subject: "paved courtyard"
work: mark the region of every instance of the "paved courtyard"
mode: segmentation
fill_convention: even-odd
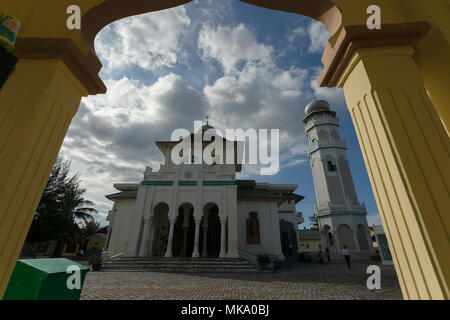
[[[283,300],[318,299],[402,299],[401,293],[394,268],[390,266],[381,266],[381,290],[368,290],[366,286],[367,275],[366,270],[369,263],[354,263],[350,271],[344,264],[336,263],[327,265],[307,264],[297,264],[276,274],[259,272],[253,273],[229,274],[215,274],[207,273],[185,274],[150,272],[91,272],[87,274],[81,297],[84,300],[99,300],[108,299],[131,300],[176,300],[180,299],[193,300],[221,299],[228,300],[246,299],[250,300],[265,299],[269,300],[278,299]]]

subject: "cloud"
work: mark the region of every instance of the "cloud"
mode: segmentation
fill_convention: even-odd
[[[198,41],[198,46],[203,52],[203,57],[205,60],[214,59],[218,61],[222,66],[225,73],[230,73],[235,72],[238,68],[238,64],[242,62],[245,63],[255,61],[269,63],[273,49],[271,46],[263,45],[257,42],[254,33],[249,30],[242,23],[235,27],[221,26],[215,28],[205,24],[200,31]]]
[[[318,21],[312,21],[309,26],[308,28],[308,32],[310,39],[310,45],[308,49],[309,54],[310,53],[318,53],[322,52],[325,46],[328,39],[330,38],[331,34],[330,34],[328,29],[322,23]]]
[[[181,42],[191,21],[186,12],[185,7],[178,7],[123,19],[105,28],[98,37],[95,44],[97,53],[102,59],[108,69],[122,69],[131,66],[137,66],[146,70],[155,70],[161,67],[173,67],[177,62],[182,50]]]
[[[203,52],[207,58],[216,60],[223,67],[224,75],[211,84],[204,87],[203,91],[211,107],[211,119],[221,128],[231,128],[280,129],[280,167],[284,168],[302,163],[304,159],[299,159],[298,150],[302,150],[305,157],[306,143],[301,122],[304,108],[309,101],[308,93],[311,73],[306,69],[292,67],[286,70],[278,67],[273,60],[273,48],[258,42],[254,34],[243,23],[235,27],[204,27],[200,33],[198,45],[200,49],[210,48]],[[259,166],[247,166],[243,167],[241,175],[246,177],[259,173]]]
[[[289,33],[287,37],[288,43],[289,48],[292,49],[292,43],[300,43],[304,41],[309,40],[309,46],[307,52],[311,54],[318,54],[322,53],[325,46],[327,42],[331,35],[329,31],[325,25],[318,21],[314,20],[310,22],[308,26],[300,26],[294,29]]]

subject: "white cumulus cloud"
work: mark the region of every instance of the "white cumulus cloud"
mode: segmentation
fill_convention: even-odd
[[[146,70],[154,70],[160,67],[171,67],[176,64],[182,51],[181,40],[191,22],[184,7],[178,7],[123,19],[107,27],[98,37],[95,44],[98,55],[102,57],[108,69],[116,69],[134,65]]]

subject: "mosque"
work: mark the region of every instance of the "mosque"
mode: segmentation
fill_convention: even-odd
[[[119,255],[130,258],[172,257],[213,258],[242,258],[255,264],[258,253],[269,252],[283,259],[300,252],[298,225],[304,222],[302,213],[296,211],[296,204],[305,197],[294,193],[298,186],[294,184],[273,184],[236,179],[236,173],[241,171],[242,164],[196,164],[187,161],[176,165],[171,158],[172,150],[180,141],[159,141],[155,143],[166,159],[157,172],[147,167],[140,182],[113,184],[119,192],[105,196],[114,203],[107,218],[110,223],[104,253],[110,257]],[[372,248],[368,231],[365,205],[358,202],[346,155],[346,146],[339,136],[339,120],[326,101],[318,100],[309,104],[305,110],[306,116],[303,121],[309,143],[308,152],[311,164],[317,201],[314,208],[319,224],[323,248],[327,247],[338,253],[344,244],[353,252],[371,252]],[[208,144],[203,140],[203,135],[214,128],[208,123],[190,136],[200,136],[201,148],[206,148]],[[237,141],[233,151],[238,157]]]

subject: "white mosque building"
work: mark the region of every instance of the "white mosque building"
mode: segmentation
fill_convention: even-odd
[[[110,257],[117,256],[136,258],[165,257],[218,258],[243,258],[251,262],[256,262],[256,256],[264,252],[270,252],[284,259],[286,255],[294,256],[298,249],[298,224],[303,222],[302,212],[296,212],[296,204],[304,198],[294,193],[297,188],[296,184],[277,184],[261,183],[250,180],[236,180],[236,173],[241,171],[241,164],[194,164],[188,163],[176,164],[172,161],[171,153],[178,141],[160,141],[155,143],[166,159],[156,173],[148,166],[144,173],[143,180],[135,183],[117,183],[113,186],[119,191],[106,197],[115,203],[107,218],[110,222],[106,245],[106,255]],[[190,136],[201,135],[213,128],[207,123],[196,133]],[[203,141],[202,148],[206,147],[208,143]]]
[[[346,153],[346,143],[341,138],[339,132],[339,119],[326,101],[322,100],[316,100],[308,105],[305,109],[306,116],[303,120],[308,141],[308,154],[312,171],[317,201],[314,206],[314,213],[319,225],[323,248],[328,247],[331,252],[339,253],[345,245],[352,252],[352,256],[360,258],[368,258],[368,255],[374,251],[369,233],[366,217],[366,209],[365,204],[359,202],[354,185]]]

